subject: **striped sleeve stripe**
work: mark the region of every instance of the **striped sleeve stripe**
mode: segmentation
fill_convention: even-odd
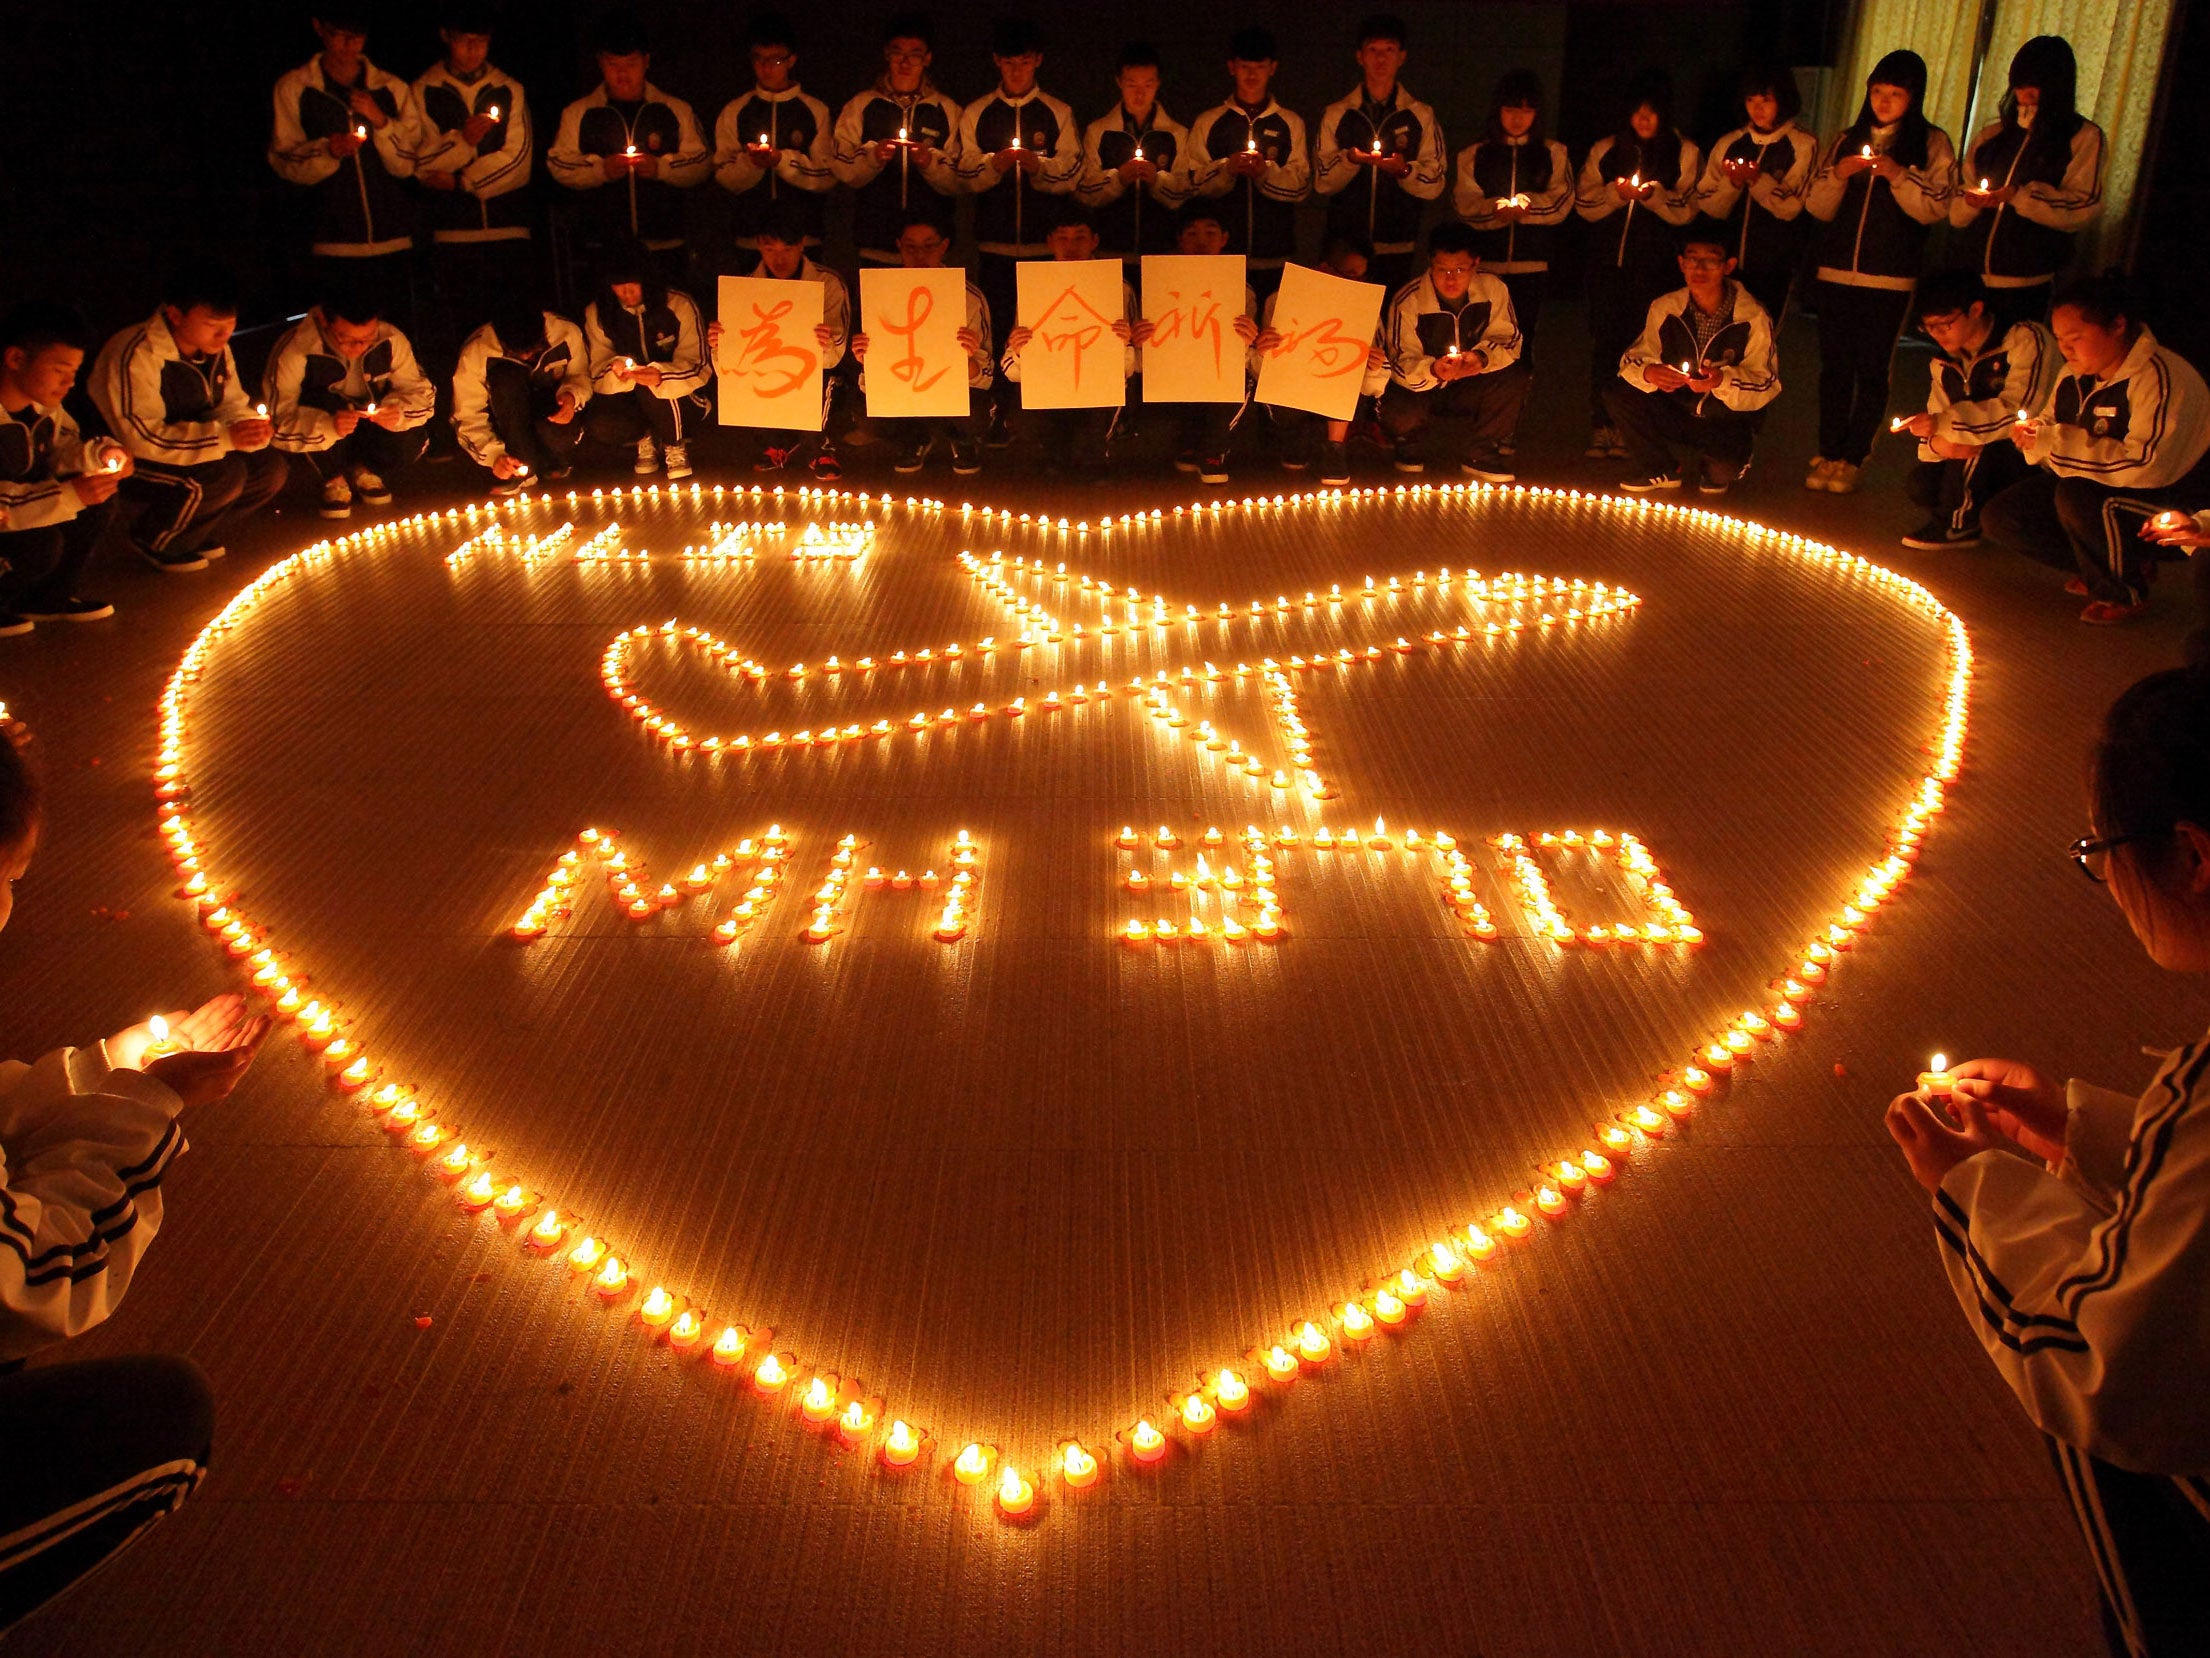
[[[122,1509],[142,1504],[149,1506],[148,1523],[174,1511],[204,1478],[205,1467],[186,1458],[146,1468],[128,1479],[0,1537],[0,1573],[6,1573]]]
[[[54,1244],[33,1256],[28,1247],[34,1236],[5,1188],[0,1188],[0,1244],[21,1261],[25,1284],[36,1287],[61,1279],[77,1283],[105,1269],[110,1244],[130,1233],[140,1222],[134,1198],[159,1184],[162,1173],[182,1145],[181,1127],[172,1122],[153,1158],[129,1170],[117,1171],[126,1181],[123,1195],[91,1216],[92,1234],[82,1242]]]
[[[131,341],[123,356],[120,375],[122,412],[126,420],[151,444],[174,451],[193,452],[220,445],[218,439],[212,436],[202,439],[183,440],[169,437],[161,427],[150,423],[136,411],[130,370],[132,361],[145,346],[147,331],[142,327]]]
[[[2143,469],[2153,464],[2163,439],[2171,401],[2167,370],[2160,356],[2152,356],[2148,365],[2149,373],[2154,375],[2157,395],[2155,416],[2150,434],[2144,442],[2143,452],[2138,459],[2122,457],[2112,461],[2093,461],[2056,456],[2069,472],[2106,474]]]

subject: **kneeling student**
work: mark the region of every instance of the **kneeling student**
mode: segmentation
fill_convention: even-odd
[[[823,376],[821,430],[814,452],[804,469],[818,482],[833,482],[841,476],[841,463],[835,442],[837,433],[848,421],[850,374],[838,372],[846,362],[852,303],[842,276],[809,256],[806,222],[790,205],[773,204],[757,217],[753,244],[761,260],[751,276],[766,280],[812,282],[822,287],[822,322],[812,330]],[[807,439],[803,431],[779,430],[768,433],[753,470],[773,474],[789,466]],[[706,327],[709,360],[718,350],[724,327],[717,316]]]
[[[1901,538],[1904,546],[1920,549],[1970,546],[1980,542],[1979,514],[1985,502],[2027,473],[2028,464],[2008,438],[2019,415],[2042,408],[2062,364],[2055,341],[2043,324],[2026,320],[2000,327],[1982,277],[1971,271],[1946,270],[1926,278],[1919,286],[1920,326],[1939,351],[1931,370],[1927,411],[1895,424],[1917,438],[1919,461],[1910,484],[1911,499],[1932,512],[1928,522]]]
[[[954,473],[967,477],[981,471],[981,449],[989,418],[993,373],[992,327],[990,309],[980,288],[970,279],[964,284],[966,323],[955,336],[966,357],[969,411],[966,417],[926,417],[871,419],[866,424],[895,448],[894,469],[902,475],[921,472],[931,447],[940,437],[948,444]],[[934,208],[909,213],[895,241],[902,269],[932,269],[942,267],[951,242],[937,223]],[[859,384],[864,393],[869,336],[857,331],[848,340],[852,357],[861,365]]]
[[[320,516],[335,520],[349,516],[354,498],[374,507],[391,503],[387,477],[419,460],[426,446],[436,393],[419,368],[407,335],[379,316],[377,306],[350,296],[327,297],[278,341],[265,372],[263,394],[273,422],[278,451],[306,456],[320,480]]]
[[[1040,439],[1048,469],[1098,473],[1107,468],[1109,440],[1124,405],[1021,411],[1021,425]],[[1099,240],[1092,218],[1078,207],[1067,206],[1048,235],[1047,244],[1053,262],[1086,262],[1098,257]],[[1110,323],[1111,335],[1122,344],[1122,374],[1132,379],[1139,369],[1139,352],[1135,340],[1136,319],[1140,316],[1133,289],[1123,280],[1121,315]],[[1016,326],[1008,332],[1000,369],[1007,383],[1018,386],[1022,377],[1021,355],[1035,335],[1031,326]]]
[[[1642,334],[1622,356],[1618,378],[1605,391],[1606,412],[1625,440],[1633,474],[1620,487],[1635,494],[1680,488],[1682,477],[1673,467],[1672,446],[1687,448],[1700,458],[1699,492],[1723,495],[1747,468],[1762,411],[1781,391],[1770,318],[1750,293],[1732,278],[1735,262],[1714,235],[1697,232],[1688,236],[1677,262],[1688,285],[1651,302]]]
[[[94,621],[114,614],[111,604],[78,596],[76,587],[113,512],[112,498],[131,465],[129,454],[108,439],[84,439],[63,404],[85,356],[86,332],[82,319],[64,307],[27,302],[0,316],[0,637],[26,634],[40,621]]]
[[[662,285],[653,277],[650,255],[640,242],[614,250],[605,264],[606,284],[586,308],[584,322],[594,393],[588,424],[590,437],[614,448],[634,448],[633,473],[647,477],[660,470],[664,450],[666,474],[672,481],[692,475],[687,444],[691,428],[709,412],[702,389],[712,377],[699,308],[687,293]]]
[[[1398,290],[1384,315],[1383,333],[1390,380],[1378,403],[1379,420],[1396,442],[1396,471],[1417,474],[1427,468],[1427,431],[1438,419],[1466,427],[1460,469],[1483,482],[1511,482],[1515,475],[1499,447],[1514,433],[1532,376],[1518,361],[1521,339],[1508,290],[1500,279],[1479,271],[1471,227],[1448,220],[1429,233],[1427,272]]]
[[[1210,484],[1229,482],[1228,454],[1230,434],[1247,404],[1251,349],[1259,335],[1256,294],[1247,282],[1242,293],[1242,307],[1228,322],[1246,362],[1246,403],[1206,402],[1155,405],[1175,411],[1175,470],[1200,474],[1201,481]],[[1218,206],[1201,200],[1182,208],[1174,250],[1181,255],[1216,256],[1226,251],[1227,234]],[[1139,317],[1132,326],[1133,341],[1139,348],[1148,342],[1155,328],[1151,321]]]
[[[1300,409],[1268,404],[1268,416],[1281,444],[1281,463],[1287,471],[1303,471],[1314,465],[1313,430],[1322,417]],[[1361,238],[1337,233],[1326,238],[1317,270],[1351,282],[1366,281],[1371,249]],[[1319,481],[1323,486],[1341,486],[1351,482],[1348,441],[1355,420],[1327,419],[1318,459]],[[1385,318],[1367,352],[1357,418],[1371,418],[1372,404],[1388,383],[1388,358],[1384,343]],[[1279,295],[1278,288],[1266,296],[1260,332],[1250,347],[1251,376],[1255,384],[1266,357],[1285,344],[1274,323]]]
[[[585,429],[580,415],[592,396],[588,349],[578,325],[564,317],[525,302],[500,309],[468,338],[461,350],[453,388],[453,421],[460,446],[470,459],[493,474],[492,494],[512,496],[534,477],[548,482],[566,476]]]

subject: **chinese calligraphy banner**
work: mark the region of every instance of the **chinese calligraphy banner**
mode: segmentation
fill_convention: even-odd
[[[961,417],[969,413],[969,377],[966,353],[956,337],[966,323],[966,275],[961,269],[866,268],[860,270],[860,320],[854,331],[868,335],[869,349],[865,360],[866,412],[872,418]]]
[[[1126,321],[1121,260],[1024,261],[1016,266],[1018,320],[1033,332],[1018,358],[1022,406],[1031,410],[1121,406],[1126,398],[1126,343],[1113,332],[1113,323]]]
[[[718,287],[718,314],[723,330],[715,356],[719,422],[724,425],[820,431],[824,410],[822,357],[814,331],[823,321],[824,292],[819,282],[721,276]]]
[[[1142,315],[1154,325],[1143,354],[1143,395],[1146,402],[1243,402],[1245,394],[1248,356],[1246,344],[1235,332],[1234,319],[1244,311],[1246,291],[1245,258],[1239,255],[1146,255],[1142,261]]]
[[[1354,414],[1386,290],[1381,284],[1354,282],[1292,263],[1286,265],[1271,324],[1281,341],[1263,358],[1255,394],[1259,402],[1303,410],[1332,419],[1350,419]]]

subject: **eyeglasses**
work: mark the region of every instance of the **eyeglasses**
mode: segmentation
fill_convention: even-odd
[[[2089,880],[2099,885],[2105,882],[2109,852],[2119,847],[2140,842],[2151,837],[2135,834],[2096,839],[2085,837],[2075,840],[2068,849],[2069,856]]]

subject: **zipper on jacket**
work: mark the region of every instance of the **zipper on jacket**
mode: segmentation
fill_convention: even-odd
[[[1998,205],[1990,222],[1987,240],[1983,255],[1983,275],[1993,275],[1993,255],[2002,216],[2008,205],[2007,201]],[[2006,171],[2004,187],[2010,189],[2018,164],[2022,159],[2028,144],[2023,139],[2014,154]]]

